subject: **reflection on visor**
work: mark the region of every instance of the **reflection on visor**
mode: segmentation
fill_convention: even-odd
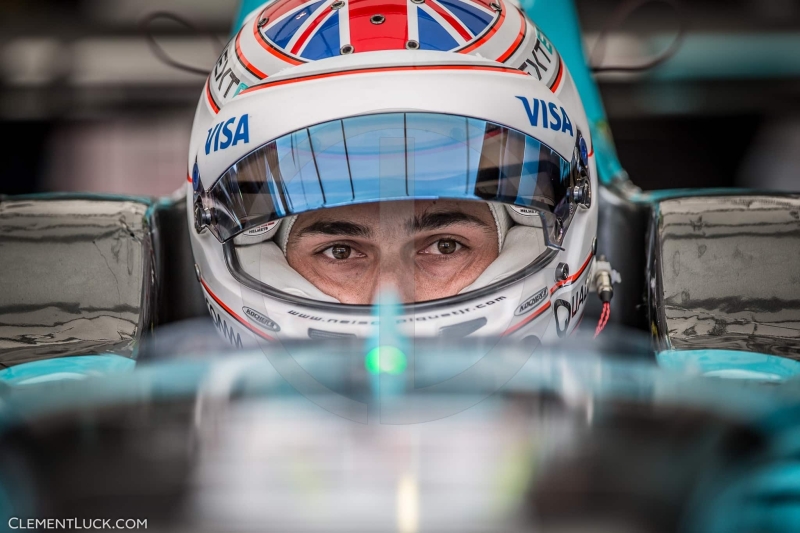
[[[574,163],[569,163],[548,146],[520,132],[486,121],[450,115],[419,113],[388,113],[331,121],[285,135],[257,149],[232,166],[207,193],[215,215],[209,229],[221,240],[225,241],[246,230],[276,219],[317,209],[378,201],[454,199],[493,201],[536,209],[542,217],[549,243],[561,244],[575,208],[567,199],[567,191],[572,184]]]

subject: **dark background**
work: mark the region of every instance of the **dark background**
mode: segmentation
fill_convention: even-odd
[[[0,194],[79,190],[150,195],[167,195],[183,184],[191,123],[204,78],[166,67],[151,54],[139,25],[142,16],[157,10],[172,10],[197,24],[200,33],[164,21],[153,27],[166,49],[181,61],[209,69],[220,47],[205,32],[227,37],[238,0],[2,0],[0,7],[0,155]],[[635,183],[644,189],[745,186],[768,189],[800,190],[800,53],[800,2],[789,0],[683,0],[686,37],[682,50],[667,64],[646,74],[601,74],[598,78],[621,160]],[[632,65],[647,61],[668,45],[679,25],[675,12],[665,4],[650,4],[610,31],[604,65]],[[577,0],[588,50],[622,3],[614,0]]]

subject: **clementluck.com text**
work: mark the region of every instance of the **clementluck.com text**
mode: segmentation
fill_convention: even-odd
[[[53,518],[23,518],[13,517],[8,520],[8,527],[12,530],[128,530],[132,530],[147,529],[147,519],[117,519]]]

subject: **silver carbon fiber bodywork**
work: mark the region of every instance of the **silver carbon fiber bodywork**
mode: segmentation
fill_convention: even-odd
[[[34,197],[0,198],[0,338],[0,367],[63,356],[111,353],[132,357],[142,332],[152,325],[152,299],[156,279],[148,211],[151,204],[147,199],[125,198],[44,196]]]
[[[776,355],[800,359],[800,196],[732,195],[728,196],[702,196],[665,200],[654,205],[650,232],[649,271],[648,275],[651,327],[659,350],[670,349],[686,350],[713,349],[744,351]]]

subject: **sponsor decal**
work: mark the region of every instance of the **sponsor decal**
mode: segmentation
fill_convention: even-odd
[[[248,87],[246,84],[242,83],[240,83],[237,88],[233,96],[234,97],[236,96],[244,90],[248,88]]]
[[[245,315],[260,325],[270,330],[275,332],[279,332],[281,328],[278,324],[266,316],[259,312],[249,307],[243,307],[242,310]]]
[[[515,312],[515,316],[519,316],[524,315],[528,313],[534,309],[540,304],[544,301],[548,294],[548,288],[543,288],[524,302],[517,308]]]
[[[224,122],[217,123],[213,128],[209,129],[205,146],[205,152],[208,156],[212,151],[216,152],[220,150],[224,150],[241,142],[245,144],[249,143],[249,119],[247,113],[238,118],[233,117]]]
[[[498,297],[478,304],[473,307],[467,307],[437,314],[416,316],[398,317],[395,321],[396,325],[411,322],[422,322],[455,316],[468,314],[479,310],[486,309],[507,299],[504,295]],[[312,321],[346,325],[378,325],[380,321],[372,319],[349,319],[327,318],[320,316],[313,315],[294,310],[289,310],[288,313],[293,316]]]
[[[347,325],[378,325],[380,321],[371,319],[348,319],[326,318],[319,316],[311,315],[294,310],[289,310],[288,313],[293,316],[304,319],[313,321]]]
[[[541,37],[535,41],[533,48],[518,69],[531,75],[535,74],[538,80],[542,81],[544,76],[555,66],[552,57],[554,54],[551,46],[548,54],[546,49],[547,47],[542,41]],[[541,35],[538,29],[537,34]]]
[[[586,301],[587,297],[589,293],[588,284],[588,278],[582,287],[575,293],[571,296],[572,317],[574,317],[579,311]]]
[[[468,314],[480,310],[486,309],[507,299],[504,295],[499,297],[477,304],[473,307],[468,307],[432,315],[414,316],[399,318],[395,322],[399,324],[409,322],[423,322],[431,320],[436,320],[442,318],[448,318],[452,316],[458,316]]]
[[[570,324],[573,317],[576,317],[586,302],[589,293],[588,282],[588,278],[581,287],[570,296],[570,301],[560,299],[556,301],[553,307],[557,332],[559,337],[565,337]]]
[[[250,229],[244,232],[244,235],[251,236],[255,236],[262,235],[273,229],[280,221],[276,220]]]
[[[554,49],[552,45],[543,33],[537,28],[536,30],[537,38],[539,42],[546,50],[551,56],[555,53]]]
[[[221,335],[230,342],[230,344],[237,348],[242,348],[243,346],[241,336],[233,327],[228,325],[224,317],[219,313],[216,310],[210,301],[206,299],[207,306],[216,328]]]
[[[557,333],[560,338],[565,338],[572,316],[572,308],[571,303],[560,299],[555,302],[553,307],[553,311],[555,319]]]
[[[499,302],[503,301],[507,298],[503,296],[499,297],[485,302],[486,303],[476,305],[476,309],[481,309]]]
[[[237,89],[233,96],[239,93],[243,84],[239,78],[235,75],[230,64],[228,47],[226,47],[217,62],[212,73],[213,79],[213,83],[216,87],[216,92],[221,95],[223,99],[227,98],[232,88],[236,85]],[[223,85],[225,88],[223,93]]]
[[[536,38],[532,40],[531,44],[526,45],[527,49],[522,56],[522,62],[517,68],[521,71],[535,77],[549,87],[553,87],[558,81],[563,69],[562,60],[551,43],[543,33],[536,27]]]
[[[520,215],[526,217],[539,217],[539,212],[531,208],[515,206],[511,206],[511,209]]]
[[[574,132],[572,122],[569,117],[564,108],[543,99],[531,99],[521,96],[517,96],[523,105],[531,126],[535,127],[548,128],[554,131],[559,131],[562,133],[569,132],[570,136],[574,138]]]

